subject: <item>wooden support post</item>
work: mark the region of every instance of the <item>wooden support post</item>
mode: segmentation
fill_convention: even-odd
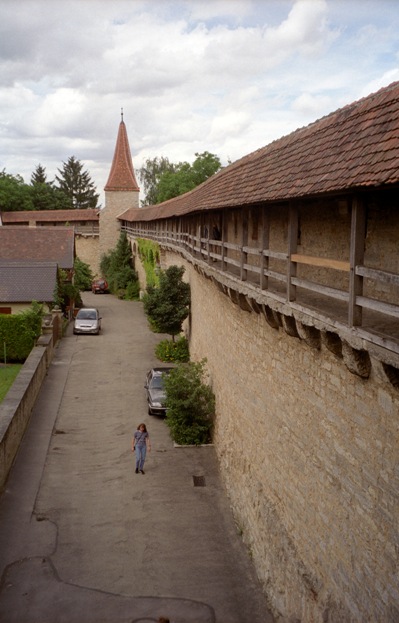
[[[356,298],[363,295],[363,277],[356,274],[356,265],[363,265],[364,259],[365,240],[366,230],[366,218],[364,204],[362,200],[358,197],[353,197],[352,202],[351,230],[350,251],[350,271],[349,294],[348,323],[350,327],[362,325],[362,307],[356,304]]]
[[[262,211],[261,225],[260,242],[261,257],[260,258],[260,286],[261,290],[267,290],[268,286],[268,276],[264,274],[266,269],[267,271],[269,267],[269,256],[264,255],[264,251],[269,250],[270,240],[270,227],[269,214],[267,213],[267,209],[264,205],[261,209]]]
[[[210,234],[211,236],[210,227],[211,225],[210,220],[210,215],[211,214],[207,213],[207,218],[208,218],[206,226],[206,236],[207,240],[206,243],[207,261],[209,265],[211,262],[210,249],[211,251],[210,244]]]
[[[298,211],[297,204],[291,201],[289,205],[288,232],[288,251],[287,274],[287,301],[296,301],[296,288],[292,283],[292,278],[297,276],[297,267],[296,263],[291,261],[291,256],[297,252],[298,228]]]
[[[247,269],[244,267],[247,262],[247,258],[248,254],[244,249],[248,246],[248,209],[242,209],[242,232],[241,247],[240,270],[240,278],[243,282],[247,280]]]
[[[199,256],[201,260],[206,258],[205,257],[205,253],[202,252],[203,248],[202,244],[202,239],[204,236],[205,225],[204,224],[204,215],[202,212],[199,217],[199,224],[196,228],[197,233],[198,231],[197,247],[199,251]]]
[[[225,217],[225,213],[226,212],[222,211],[221,218],[221,240],[222,244],[221,251],[221,269],[223,272],[226,268],[227,264],[225,260],[226,252],[225,246],[225,242],[227,242],[228,236],[228,231],[227,220]]]

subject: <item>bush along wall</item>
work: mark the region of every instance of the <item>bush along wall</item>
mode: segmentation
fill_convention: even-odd
[[[30,353],[38,338],[41,334],[42,314],[42,306],[33,303],[31,308],[23,312],[12,315],[6,315],[0,314],[0,361],[7,362],[24,362]]]
[[[172,438],[178,445],[198,445],[210,443],[212,427],[215,409],[215,397],[211,388],[206,381],[205,359],[199,362],[180,363],[164,379],[166,395],[167,414],[166,421]]]
[[[175,341],[169,340],[163,340],[156,346],[155,350],[155,354],[158,359],[163,362],[189,362],[189,349],[188,342],[185,336],[182,336]]]

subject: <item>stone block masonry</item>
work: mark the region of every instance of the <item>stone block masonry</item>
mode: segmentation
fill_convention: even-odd
[[[99,245],[99,240],[98,236],[88,236],[80,234],[75,235],[75,240],[76,254],[79,259],[89,265],[93,273],[94,277],[100,276],[100,268]]]
[[[139,202],[138,193],[127,191],[105,191],[105,206],[100,212],[100,229],[99,252],[100,262],[102,256],[115,248],[120,236],[120,224],[117,218],[122,213],[131,208],[139,208]]]
[[[311,348],[304,339],[289,336],[282,328],[271,328],[263,315],[241,310],[210,281],[198,274],[192,265],[168,251],[163,257],[164,268],[173,264],[184,264],[192,295],[191,323],[188,329],[191,357],[196,360],[206,357],[216,401],[216,414],[214,438],[222,473],[236,518],[276,616],[285,620],[321,623],[376,621],[390,623],[399,620],[399,597],[397,571],[399,541],[398,452],[399,391],[381,374],[379,362],[373,362],[368,380],[351,373],[342,360],[322,344],[320,349]]]

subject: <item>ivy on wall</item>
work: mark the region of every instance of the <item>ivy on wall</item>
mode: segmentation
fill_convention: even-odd
[[[157,243],[150,240],[142,239],[137,239],[138,249],[139,254],[146,276],[146,280],[147,286],[153,286],[157,287],[159,284],[159,274],[160,252],[159,246]]]

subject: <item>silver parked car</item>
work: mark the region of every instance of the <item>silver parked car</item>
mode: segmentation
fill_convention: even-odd
[[[158,368],[153,368],[147,373],[145,387],[147,395],[148,409],[149,415],[166,415],[166,408],[165,403],[166,399],[166,395],[164,387],[164,375],[168,375],[173,368],[171,367],[156,367]]]
[[[101,330],[101,317],[97,308],[81,308],[78,312],[75,319],[73,333],[76,334],[99,334]]]

